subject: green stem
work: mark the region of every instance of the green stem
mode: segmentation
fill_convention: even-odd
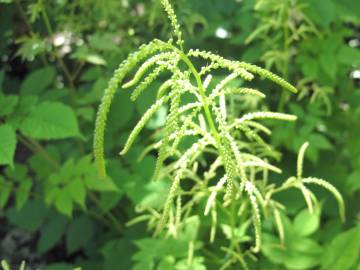
[[[109,218],[109,219],[112,223],[118,232],[122,232],[122,227],[120,223],[118,222],[116,217],[109,211],[107,212],[102,213]],[[88,193],[89,197],[97,206],[100,210],[102,210],[101,203],[98,199],[93,193],[89,191]]]
[[[19,12],[25,23],[27,28],[28,28],[29,36],[33,36],[35,35],[31,24],[28,19],[26,13],[21,5],[19,0],[16,0],[14,1],[19,11]],[[45,66],[48,66],[48,61],[47,61],[45,53],[41,53],[40,56],[41,60]]]
[[[26,138],[20,135],[16,136],[19,140],[21,142],[33,152],[36,154],[38,154],[43,157],[44,161],[45,160],[56,170],[60,168],[60,164],[39,144],[36,140],[30,138]]]
[[[76,96],[75,90],[75,86],[73,81],[73,77],[72,77],[70,72],[63,60],[60,56],[57,50],[54,50],[54,55],[63,71],[68,82],[70,87],[69,89],[72,103],[75,104]],[[42,0],[40,0],[41,10],[41,14],[46,28],[49,35],[53,36],[54,34],[51,24],[44,5]]]
[[[221,157],[224,162],[225,162],[224,154],[220,136],[217,130],[215,125],[210,111],[208,102],[204,87],[200,76],[198,72],[190,60],[184,52],[174,47],[174,48],[179,54],[181,58],[189,68],[196,81],[202,100],[205,116],[217,145],[218,150]],[[236,226],[235,217],[236,213],[235,204],[235,194],[236,193],[232,192],[231,207],[230,222],[232,231],[231,248],[235,248],[237,245],[235,237],[235,230]]]
[[[203,107],[206,119],[209,125],[213,135],[218,145],[220,145],[220,137],[213,120],[209,107],[207,99],[205,92],[205,90],[202,83],[201,78],[199,74],[194,66],[190,60],[183,51],[179,50],[180,49],[175,48],[178,52],[181,58],[184,62],[189,68],[196,81],[199,91],[200,94],[202,99]]]

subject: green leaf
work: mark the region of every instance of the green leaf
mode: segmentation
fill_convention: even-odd
[[[5,96],[0,93],[0,116],[6,116],[12,113],[13,112],[15,107],[18,102],[19,97],[15,95],[11,95]]]
[[[306,9],[306,11],[310,14],[311,18],[312,19],[319,24],[324,27],[328,27],[328,26],[336,17],[336,7],[333,0],[308,0],[304,2],[306,2],[310,4]]]
[[[164,126],[166,122],[167,113],[167,109],[163,106],[159,108],[159,109],[149,121],[146,125],[147,128],[150,129],[156,129]]]
[[[153,270],[154,268],[155,263],[151,261],[143,261],[135,263],[132,269],[133,270]],[[172,270],[171,267],[170,269]]]
[[[56,245],[56,243],[58,243],[64,233],[66,227],[67,221],[65,217],[60,215],[56,215],[56,216],[51,218],[48,223],[43,226],[41,232],[40,238],[37,244],[37,251],[42,254],[42,253],[46,252]]]
[[[16,139],[16,135],[14,129],[9,125],[5,124],[1,126],[0,127],[0,165],[8,165],[13,166],[13,162],[16,146],[17,141]]]
[[[318,149],[327,150],[331,150],[333,147],[329,140],[324,136],[316,133],[317,134],[311,134],[308,139],[308,140],[310,144]]]
[[[92,122],[94,121],[95,113],[95,109],[89,106],[88,107],[84,107],[77,109],[77,115],[82,118],[86,121],[88,122]]]
[[[336,58],[337,56],[337,61],[341,63],[349,66],[353,65],[360,64],[360,54],[359,50],[346,45],[343,46],[342,45],[340,49],[337,53]]]
[[[319,244],[313,240],[299,235],[296,228],[286,216],[282,216],[285,234],[285,240],[284,244],[281,244],[280,239],[271,234],[263,233],[263,239],[262,252],[272,263],[285,265],[287,267],[280,267],[275,269],[310,269],[320,263],[318,258],[322,254],[323,250]]]
[[[175,258],[172,256],[167,256],[162,259],[156,269],[157,270],[174,270],[175,264]]]
[[[97,79],[92,85],[91,90],[86,92],[86,94],[82,96],[82,98],[78,100],[79,104],[83,105],[87,105],[95,103],[97,103],[101,97],[105,88],[107,87],[107,80],[101,76],[97,78]],[[128,100],[127,100],[128,102],[130,101]]]
[[[135,110],[134,104],[130,99],[130,93],[128,92],[124,92],[120,91],[115,97],[113,101],[113,104],[110,110],[109,115],[109,131],[111,132],[115,132],[122,128],[126,127],[126,126],[134,115],[134,108]],[[121,115],[121,117],[118,116]]]
[[[85,182],[88,188],[92,190],[101,191],[117,191],[118,189],[116,185],[114,183],[109,177],[102,179],[91,177],[87,178],[85,178]]]
[[[101,250],[101,252],[105,258],[104,263],[104,270],[125,269],[132,269],[133,262],[132,264],[131,256],[134,251],[134,246],[129,240],[125,238],[121,238],[117,239],[116,238],[107,242]],[[143,270],[147,268],[142,268]],[[121,256],[118,255],[121,254]]]
[[[90,36],[89,39],[89,43],[92,48],[96,50],[113,51],[119,49],[119,48],[114,41],[114,37],[115,38],[117,37],[113,34],[106,33],[104,34],[100,34],[96,32],[96,33]]]
[[[0,208],[4,208],[4,207],[8,201],[9,198],[13,187],[13,184],[9,181],[8,181],[4,178],[1,175],[0,178],[0,188],[1,186],[0,193]]]
[[[28,161],[33,172],[35,172],[37,178],[43,178],[47,177],[53,173],[54,171],[52,167],[50,166],[44,166],[44,158],[41,153],[39,153],[31,156],[28,160]],[[59,158],[59,154],[58,151],[61,150],[54,147],[56,146],[49,146],[51,147],[46,147],[46,149],[48,153],[56,162],[60,162]]]
[[[307,236],[315,232],[319,227],[320,220],[319,215],[316,210],[314,214],[309,213],[308,209],[304,209],[295,217],[294,224],[294,228],[297,233],[302,236]]]
[[[30,61],[34,61],[35,57],[36,57],[43,53],[46,53],[49,46],[49,42],[47,38],[40,37],[40,35],[36,33],[31,33],[33,34],[29,36],[27,35],[23,35],[20,37],[16,39],[16,43],[20,46],[19,47],[16,52],[16,56],[20,56],[23,60]],[[40,6],[37,4],[33,4],[35,5],[31,5],[28,7],[35,6]],[[36,10],[40,11],[39,7]],[[30,13],[34,14],[34,11]],[[39,15],[39,12],[35,13]],[[33,17],[33,15],[30,16]]]
[[[360,225],[358,225],[352,229],[340,234],[335,237],[327,247],[322,260],[322,270],[346,270],[350,269],[354,265],[358,258],[360,251]]]
[[[6,211],[6,215],[11,224],[15,225],[25,230],[34,231],[41,227],[48,210],[43,203],[43,202],[35,200],[29,200],[19,212],[15,208],[11,208]]]
[[[317,78],[319,65],[317,61],[314,59],[310,57],[302,57],[300,63],[301,61],[301,69],[305,77],[313,79],[313,78]]]
[[[28,170],[27,166],[18,163],[17,162],[13,168],[6,168],[5,171],[6,176],[16,182],[21,182],[23,178],[24,178],[27,176]]]
[[[313,267],[319,264],[319,254],[315,255],[303,254],[299,254],[296,252],[288,254],[285,261],[285,263],[286,269],[299,270],[309,269],[313,269]]]
[[[7,119],[7,123],[11,124],[14,128],[14,129],[18,129],[21,123],[35,106],[37,104],[38,98],[39,97],[33,96],[21,96],[20,94],[18,102],[14,109],[15,113],[9,115]]]
[[[106,63],[105,58],[104,60],[101,56],[94,54],[88,54],[90,55],[86,55],[84,60],[89,63],[97,65],[106,65]]]
[[[359,190],[360,190],[360,180],[359,182],[360,176],[360,171],[358,168],[358,170],[353,172],[349,175],[346,183],[347,189],[350,194],[352,194]]]
[[[103,73],[102,72],[101,68],[97,66],[91,66],[83,71],[80,77],[81,81],[89,82],[94,81],[100,77],[101,77]]]
[[[190,266],[189,263],[187,259],[185,259],[181,261],[176,264],[176,270],[189,270],[187,269],[196,270],[205,270],[207,269],[204,264],[204,258],[202,257],[195,257],[191,262]]]
[[[106,61],[99,55],[91,52],[89,51],[88,47],[84,46],[80,46],[73,54],[72,52],[71,58],[72,58],[83,61],[93,64],[98,65],[106,65]]]
[[[286,234],[285,241],[285,246],[281,245],[278,238],[277,238],[272,235],[264,233],[262,251],[267,258],[272,262],[276,264],[282,264],[286,266],[278,269],[297,269],[299,270],[310,269],[320,263],[319,258],[323,251],[322,247],[313,240],[308,238],[301,237],[293,234]]]
[[[54,67],[47,67],[39,69],[38,69],[29,74],[22,83],[20,89],[21,94],[24,95],[37,95],[39,94],[49,87],[54,80],[55,78],[56,73]]]
[[[79,178],[77,179],[71,180],[69,184],[66,186],[65,190],[70,193],[71,196],[73,200],[74,201],[79,204],[82,208],[85,208],[85,204],[86,192],[84,185],[84,184],[81,178]]]
[[[102,192],[100,195],[100,205],[102,210],[106,212],[108,211],[117,205],[122,197],[123,197],[123,192],[122,192],[116,191],[118,192]]]
[[[147,183],[145,189],[145,194],[141,193],[142,189],[137,189],[141,192],[136,192],[136,188],[133,189],[135,189],[132,193],[128,192],[128,195],[133,194],[132,200],[133,198],[136,203],[139,199],[140,200],[139,205],[145,208],[149,207],[152,208],[159,209],[165,204],[167,196],[168,191],[170,188],[170,184],[169,182],[161,181],[153,182]]]
[[[42,270],[74,270],[74,267],[72,265],[64,263],[54,263],[56,264],[51,264],[43,268]]]
[[[136,101],[136,109],[141,115],[145,113],[145,112],[154,102],[156,98],[156,93],[161,84],[157,81],[154,81],[153,83],[149,85],[147,89],[140,95]]]
[[[77,119],[73,111],[70,107],[58,102],[44,102],[39,105],[32,110],[28,117],[23,122],[20,127],[21,132],[25,135],[37,139],[61,139],[80,136]]]
[[[29,199],[29,194],[32,187],[32,181],[28,178],[24,178],[26,179],[21,179],[19,187],[16,190],[16,209],[19,210],[24,206],[27,201],[28,197]]]
[[[330,52],[325,52],[320,55],[320,63],[322,68],[325,72],[327,74],[331,77],[330,78],[334,79],[336,74],[337,68],[337,64],[336,59],[332,53]]]
[[[83,215],[73,221],[70,225],[67,232],[66,237],[66,247],[68,254],[70,254],[82,248],[87,246],[87,245],[93,236],[95,231],[93,223],[88,217]]]
[[[58,211],[70,217],[72,216],[73,206],[73,202],[70,194],[65,190],[60,190],[57,194],[56,198],[55,199],[55,206]]]

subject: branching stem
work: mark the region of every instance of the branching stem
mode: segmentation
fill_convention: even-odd
[[[180,57],[183,61],[189,68],[196,81],[200,95],[201,95],[205,116],[210,128],[217,145],[218,150],[221,157],[225,163],[226,158],[224,157],[223,148],[221,147],[221,143],[220,136],[217,130],[212,116],[209,107],[207,98],[203,84],[200,76],[198,72],[194,66],[191,61],[183,51],[178,49],[175,46],[174,49],[179,53]],[[230,221],[232,234],[231,244],[231,248],[235,248],[237,244],[235,237],[235,229],[236,225],[235,218],[235,213],[236,215],[234,192],[232,192],[231,205]]]
[[[180,56],[183,61],[189,68],[196,81],[202,100],[203,104],[203,107],[206,119],[208,123],[214,137],[218,145],[220,145],[220,137],[213,120],[209,107],[204,87],[200,76],[198,72],[190,60],[183,51],[180,50],[174,47],[175,50],[177,50]]]

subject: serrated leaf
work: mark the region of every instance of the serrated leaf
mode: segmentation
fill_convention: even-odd
[[[172,256],[165,256],[160,262],[156,269],[157,270],[174,270],[175,265],[176,261],[174,257]]]
[[[131,259],[131,256],[134,251],[134,245],[127,238],[123,237],[122,238],[116,239],[116,238],[109,241],[102,247],[101,252],[104,257],[104,270],[123,269],[135,269],[132,267],[133,263]],[[144,270],[147,268],[142,268]],[[121,256],[118,255],[121,254]]]
[[[29,200],[22,209],[18,212],[15,208],[11,208],[6,211],[6,216],[10,223],[19,227],[26,230],[34,231],[40,228],[48,211],[43,202],[35,200]]]
[[[336,74],[337,69],[337,65],[336,60],[333,54],[329,52],[325,52],[320,55],[320,63],[322,67],[322,68],[325,72],[327,74],[331,77],[330,78],[334,79]]]
[[[27,201],[28,197],[29,199],[29,194],[32,187],[32,182],[30,179],[26,178],[20,181],[20,184],[16,191],[16,209],[19,210],[24,206]]]
[[[196,270],[205,270],[207,269],[203,263],[204,263],[204,258],[202,257],[195,257],[191,262],[191,264],[188,263],[190,262],[186,259],[179,261],[176,265],[176,270],[189,270],[187,269]]]
[[[37,104],[38,98],[39,97],[33,96],[21,96],[20,94],[17,104],[14,109],[15,113],[9,115],[7,119],[7,123],[11,124],[15,129],[18,129],[21,123],[35,106]]]
[[[37,95],[44,91],[47,87],[49,87],[54,80],[55,78],[56,73],[54,68],[52,67],[47,67],[39,69],[38,69],[29,74],[22,83],[20,89],[21,94],[24,95]]]
[[[89,218],[85,216],[81,216],[73,221],[70,225],[66,235],[66,246],[68,254],[70,254],[86,246],[94,235],[94,227],[93,223]]]
[[[60,190],[62,191],[58,192],[54,202],[55,204],[56,209],[61,213],[62,213],[70,217],[72,216],[73,206],[73,202],[70,194],[64,190]]]
[[[10,114],[14,111],[14,109],[18,102],[19,97],[15,95],[3,96],[0,92],[0,116],[6,116]]]
[[[306,2],[310,4],[306,10],[310,15],[313,20],[321,25],[321,26],[326,27],[335,19],[336,15],[336,7],[333,0],[307,0]]]
[[[44,102],[39,105],[32,110],[28,116],[22,123],[20,127],[21,132],[25,135],[37,139],[61,139],[80,136],[77,119],[73,111],[70,107],[63,104],[59,102]]]
[[[13,166],[13,162],[16,146],[17,141],[16,136],[16,134],[14,130],[10,125],[5,124],[1,126],[0,127],[0,165],[8,165]]]
[[[117,205],[120,200],[123,196],[123,192],[104,192],[100,194],[100,205],[102,210],[106,212],[110,210]]]
[[[342,63],[343,64],[351,66],[352,65],[360,64],[360,53],[358,49],[350,47],[351,46],[343,45],[345,46],[341,46],[341,47],[337,53],[336,57],[338,62]]]
[[[333,147],[328,139],[324,136],[320,134],[311,134],[308,139],[309,143],[317,148],[317,149],[328,150],[332,149]]]
[[[37,244],[37,251],[42,254],[43,253],[51,249],[57,243],[58,243],[62,236],[64,232],[66,227],[67,221],[65,217],[60,215],[56,215],[55,217],[50,219],[48,223],[42,228],[41,233],[39,240]]]
[[[318,72],[319,63],[314,59],[309,57],[304,57],[301,62],[301,69],[305,77],[310,78],[317,78]]]
[[[40,54],[45,53],[48,48],[49,48],[49,44],[48,39],[41,37],[38,34],[34,33],[33,34],[29,36],[27,35],[23,35],[16,39],[16,42],[19,47],[16,52],[16,56],[20,56],[22,60],[31,61],[29,62],[34,61],[35,57],[39,56]],[[33,7],[38,6],[40,5],[35,4],[34,3]],[[40,12],[36,12],[37,16]],[[38,7],[37,11],[41,10]],[[28,6],[31,7],[32,5]],[[34,12],[31,13],[34,14]]]
[[[85,204],[86,192],[83,181],[79,178],[78,179],[74,179],[70,181],[70,183],[66,186],[65,190],[70,193],[71,196],[73,200],[74,201],[79,204],[82,208],[85,208]]]
[[[354,228],[336,236],[328,246],[324,254],[322,262],[322,270],[347,270],[351,268],[355,263],[357,261],[360,250],[360,227],[359,225]]]
[[[117,191],[118,189],[117,187],[111,179],[107,177],[108,178],[100,179],[92,177],[88,177],[90,178],[85,178],[85,182],[87,187],[92,190],[101,191]]]

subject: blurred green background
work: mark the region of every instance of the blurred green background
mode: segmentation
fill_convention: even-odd
[[[198,224],[191,229],[201,246],[196,248],[192,265],[187,264],[187,239],[155,239],[144,222],[128,227],[126,223],[138,216],[142,207],[152,207],[166,196],[167,185],[150,185],[156,157],[148,154],[141,162],[137,162],[138,155],[152,140],[164,123],[166,109],[162,110],[149,123],[132,151],[126,157],[119,157],[118,153],[136,122],[153,101],[156,91],[147,91],[133,104],[127,91],[119,91],[111,109],[106,136],[106,148],[110,179],[106,181],[98,179],[92,160],[92,143],[95,113],[104,89],[112,73],[124,58],[141,44],[154,38],[169,39],[170,25],[158,1],[114,0],[25,0],[0,0],[0,204],[0,257],[7,260],[16,270],[22,260],[27,261],[27,269],[65,270],[79,267],[83,269],[188,270],[218,269],[217,259],[224,255],[220,250],[209,246],[203,231],[208,230],[208,224]],[[286,177],[294,172],[297,152],[303,141],[309,141],[311,146],[306,154],[305,173],[326,179],[340,190],[347,205],[347,220],[342,224],[337,215],[337,206],[331,195],[318,189],[322,204],[321,217],[308,217],[302,213],[306,206],[300,194],[290,192],[281,198],[288,211],[284,217],[285,231],[289,232],[289,243],[282,249],[273,248],[277,236],[264,225],[265,238],[263,248],[256,262],[250,261],[251,269],[275,270],[280,269],[319,269],[360,270],[360,224],[359,220],[360,198],[360,0],[173,0],[173,5],[184,33],[187,48],[198,48],[215,52],[232,59],[247,61],[266,67],[285,78],[300,90],[297,96],[270,90],[275,86],[262,80],[257,83],[267,90],[266,108],[295,114],[299,119],[293,124],[273,124],[271,142],[282,155],[279,164]],[[251,110],[258,106],[258,99],[243,99],[239,105]]]

